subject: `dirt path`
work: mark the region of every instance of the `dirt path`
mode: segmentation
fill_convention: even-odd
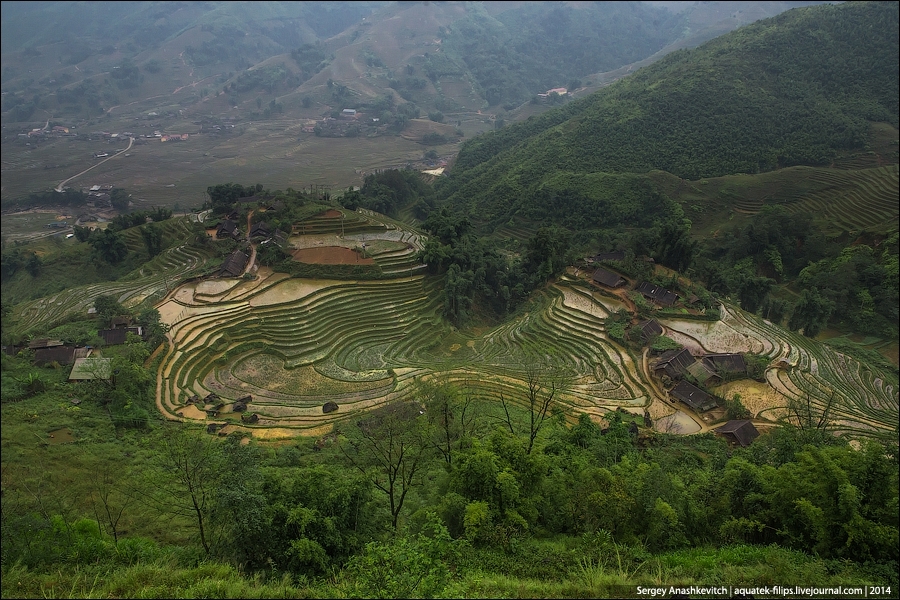
[[[126,148],[107,158],[95,164],[81,172],[61,182],[54,190],[58,192],[63,192],[63,186],[70,181],[77,178],[107,161],[117,157],[132,148],[134,141],[134,137],[129,137],[129,143]]]

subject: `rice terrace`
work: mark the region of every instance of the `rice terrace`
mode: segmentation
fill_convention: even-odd
[[[289,241],[295,260],[325,264],[370,263],[382,271],[378,279],[300,278],[250,264],[250,277],[192,278],[207,258],[178,245],[142,268],[140,278],[77,288],[17,307],[22,329],[86,308],[99,294],[115,294],[124,304],[154,297],[163,322],[171,326],[166,343],[159,350],[156,391],[158,409],[169,419],[199,421],[227,433],[237,430],[262,438],[325,435],[337,424],[392,402],[415,399],[428,382],[453,383],[482,400],[527,405],[529,381],[539,363],[544,383],[560,381],[555,399],[570,420],[585,412],[598,419],[619,408],[639,416],[646,410],[658,427],[685,433],[710,431],[714,413],[701,415],[667,396],[650,370],[647,350],[637,354],[610,339],[604,319],[625,307],[622,298],[594,286],[584,272],[573,268],[534,298],[527,310],[502,325],[476,332],[452,329],[440,316],[439,279],[428,275],[416,256],[425,239],[422,233],[372,211],[330,210],[296,225]],[[734,307],[722,305],[719,321],[702,321],[673,315],[659,320],[670,337],[696,353],[750,352],[766,357],[765,384],[749,381],[725,383],[722,390],[738,389],[760,428],[782,416],[791,397],[823,406],[829,402],[836,429],[853,437],[879,436],[894,431],[898,418],[897,391],[877,369]],[[189,217],[168,225],[189,231]],[[167,291],[168,286],[179,279],[187,282]]]

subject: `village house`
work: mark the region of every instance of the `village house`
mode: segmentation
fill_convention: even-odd
[[[66,365],[73,364],[76,359],[83,358],[90,356],[92,349],[88,347],[79,347],[63,345],[46,348],[40,348],[35,351],[34,363],[38,366],[45,366],[55,363],[59,365]]]
[[[270,227],[264,220],[253,225],[251,229],[248,237],[251,239],[262,238],[269,238],[272,233]]]
[[[677,299],[677,295],[673,292],[645,281],[638,284],[638,286],[634,289],[645,297],[663,306],[670,306],[674,305]]]
[[[685,381],[680,381],[669,393],[670,396],[682,402],[697,412],[704,412],[713,408],[717,405],[714,397],[697,387]]]
[[[715,370],[702,360],[696,361],[687,368],[687,373],[699,383],[705,385],[715,385],[722,382],[722,378]]]
[[[592,281],[604,286],[612,288],[617,288],[625,285],[626,280],[616,273],[602,268],[597,268],[592,275]]]
[[[143,336],[143,329],[139,326],[134,327],[124,327],[99,330],[98,334],[104,341],[107,346],[118,345],[124,344],[126,341],[129,333],[139,336]]]
[[[707,354],[701,360],[711,368],[715,372],[724,375],[744,375],[748,373],[746,363],[743,355],[739,353],[717,353],[715,354]]]
[[[52,339],[46,338],[38,338],[40,339],[35,339],[29,342],[28,348],[34,350],[45,348],[51,348],[64,345],[63,341],[59,340]]]
[[[641,331],[641,338],[644,343],[648,342],[658,335],[662,335],[663,329],[661,325],[654,319],[651,319],[640,322],[636,327]]]
[[[220,223],[217,229],[216,234],[217,239],[224,239],[228,238],[237,239],[240,237],[240,231],[236,223],[230,219],[226,219]]]
[[[112,376],[111,358],[87,357],[85,358],[76,358],[68,379],[70,381],[109,380]]]
[[[670,350],[662,354],[654,366],[654,372],[657,376],[666,375],[673,380],[681,378],[687,372],[689,367],[697,361],[686,347],[681,349]]]
[[[716,434],[721,436],[731,443],[744,447],[748,446],[760,435],[759,432],[750,420],[732,420],[719,427],[714,430]]]
[[[240,250],[236,250],[231,254],[229,255],[223,263],[218,273],[218,277],[240,277],[249,261],[249,256]]]

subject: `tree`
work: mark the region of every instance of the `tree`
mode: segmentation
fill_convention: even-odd
[[[532,357],[531,361],[527,359],[525,374],[527,408],[528,412],[528,441],[526,447],[526,454],[531,454],[536,439],[547,419],[551,415],[554,404],[554,399],[562,384],[562,378],[554,370],[544,358]],[[505,397],[501,394],[501,404],[504,410],[505,422],[510,433],[516,435],[516,428]]]
[[[158,460],[155,471],[149,475],[154,488],[146,496],[147,500],[162,512],[183,517],[192,520],[196,525],[202,546],[207,555],[211,552],[211,540],[208,531],[215,493],[224,464],[222,452],[215,438],[202,435],[198,431],[188,429],[180,424],[169,424],[163,430]]]
[[[123,238],[120,234],[109,229],[105,229],[102,233],[98,233],[92,236],[89,241],[97,257],[102,260],[110,264],[116,264],[122,261],[128,255],[128,249]]]
[[[393,530],[398,530],[399,516],[409,492],[419,484],[420,471],[430,448],[423,408],[419,403],[408,402],[391,405],[379,410],[376,414],[358,422],[352,437],[347,437],[340,445],[341,450],[352,465],[369,478],[373,485],[388,498]]]
[[[474,408],[472,404],[473,398],[467,393],[463,398],[461,392],[448,384],[425,384],[422,389],[426,413],[430,427],[430,437],[433,448],[441,455],[448,467],[452,466],[454,453],[462,450],[470,441],[475,420]]]
[[[140,226],[140,231],[149,255],[151,258],[159,254],[162,250],[162,232],[160,228],[149,225]]]
[[[101,295],[96,297],[93,304],[96,311],[97,318],[102,327],[108,327],[111,319],[115,317],[128,314],[129,311],[116,300],[116,298],[110,295]]]
[[[114,188],[110,194],[112,207],[119,211],[126,212],[130,203],[128,192],[126,190],[119,188]]]
[[[104,461],[91,480],[92,487],[90,497],[98,526],[101,530],[106,529],[117,545],[121,531],[120,522],[125,512],[135,501],[134,495],[124,492],[119,483],[120,477],[116,475],[118,466]]]
[[[808,337],[815,337],[827,323],[834,309],[835,303],[822,296],[817,288],[808,288],[803,290],[801,298],[795,306],[788,323],[788,327],[794,331],[802,330],[804,335]]]

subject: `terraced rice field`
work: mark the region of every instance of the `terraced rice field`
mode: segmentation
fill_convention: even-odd
[[[669,329],[671,337],[685,341],[691,340],[694,345],[707,352],[721,352],[725,346],[738,345],[740,340],[755,353],[764,355],[772,361],[766,373],[767,389],[756,389],[749,401],[758,417],[775,420],[784,415],[788,398],[810,403],[819,410],[830,404],[831,425],[835,431],[855,438],[866,437],[896,440],[896,429],[900,413],[898,409],[898,389],[895,381],[888,375],[811,339],[782,329],[764,320],[735,308],[723,306],[722,320],[713,324],[661,320],[662,324]],[[752,388],[745,386],[745,392]]]
[[[424,243],[421,234],[377,214],[365,212],[343,215],[344,236],[337,216],[320,216],[302,225],[290,241],[297,248],[336,245],[366,247],[377,263],[395,277],[376,281],[300,280],[262,270],[259,281],[227,280],[188,283],[159,308],[165,321],[173,325],[157,378],[158,406],[171,419],[206,419],[211,404],[188,405],[185,400],[195,395],[203,398],[214,392],[226,404],[214,420],[261,435],[318,435],[332,425],[389,402],[414,398],[420,385],[430,380],[455,383],[481,399],[525,403],[529,370],[539,361],[547,378],[566,382],[557,399],[570,415],[585,412],[598,418],[619,407],[638,412],[648,407],[653,418],[664,419],[680,410],[696,423],[679,428],[684,432],[708,431],[711,425],[665,400],[663,391],[649,378],[644,361],[607,338],[603,320],[617,308],[573,276],[566,276],[537,295],[530,310],[497,327],[477,334],[453,331],[441,320],[440,280],[425,275],[414,254]],[[717,322],[676,319],[662,321],[669,335],[698,353],[736,351],[763,354],[771,360],[767,382],[745,386],[745,402],[761,419],[778,417],[789,399],[810,397],[821,406],[833,389],[839,399],[833,412],[837,430],[857,437],[889,435],[898,415],[896,390],[882,375],[814,341],[790,333],[736,309],[723,306],[723,318]],[[260,417],[256,424],[241,424],[239,414],[229,413],[231,401],[251,394],[248,410]],[[325,402],[336,402],[339,410],[325,415],[322,409]],[[351,221],[358,233],[347,233]]]
[[[808,212],[829,223],[835,228],[842,231],[858,231],[883,232],[898,227],[898,198],[900,194],[900,179],[898,175],[898,164],[855,171],[835,169],[815,169],[810,177],[824,187],[814,192],[803,195],[786,204],[785,208],[791,213]]]
[[[654,419],[663,419],[679,410],[697,423],[683,432],[708,431],[710,424],[667,400],[658,382],[648,376],[646,361],[608,338],[603,320],[620,306],[593,292],[586,281],[569,274],[535,295],[528,310],[498,326],[478,333],[452,330],[441,317],[441,279],[428,276],[415,255],[425,242],[422,233],[370,211],[337,212],[312,218],[296,227],[289,241],[295,249],[331,246],[362,248],[390,278],[358,281],[294,278],[262,267],[257,278],[192,280],[165,296],[166,288],[203,270],[210,258],[184,244],[170,248],[126,280],[76,288],[14,307],[21,331],[55,322],[76,311],[86,311],[99,294],[113,294],[125,305],[156,297],[162,320],[172,328],[158,356],[157,407],[170,419],[214,420],[262,437],[322,434],[336,424],[382,404],[416,397],[420,385],[431,380],[455,383],[481,399],[526,403],[528,374],[539,364],[546,382],[554,379],[564,385],[555,397],[570,416],[584,412],[598,418],[619,407],[640,413],[647,408]],[[740,387],[746,403],[760,419],[780,417],[789,398],[812,401],[819,408],[831,402],[834,429],[854,437],[893,437],[898,419],[898,391],[895,379],[815,341],[791,333],[736,308],[722,306],[722,319],[716,322],[677,319],[661,320],[667,334],[695,352],[754,352],[771,360],[765,382]],[[233,401],[251,394],[248,411],[260,417],[257,423],[243,424],[239,413],[230,412]],[[225,404],[214,418],[204,411],[215,403],[187,404],[191,396],[205,397],[214,392]],[[336,402],[339,410],[325,415],[322,409],[325,402]],[[190,236],[188,222],[178,225]]]
[[[362,247],[392,279],[370,281],[348,281],[296,279],[263,270],[257,282],[236,279],[188,283],[159,307],[163,320],[172,326],[158,372],[157,403],[163,414],[176,419],[205,418],[207,414],[185,401],[196,394],[202,398],[213,392],[226,403],[251,394],[248,410],[261,418],[255,425],[239,425],[256,432],[269,429],[295,434],[321,433],[323,427],[388,402],[412,398],[420,384],[431,379],[458,383],[479,397],[525,402],[527,376],[537,358],[556,376],[568,383],[558,399],[573,412],[589,412],[598,416],[619,406],[638,408],[650,403],[652,389],[632,355],[606,338],[602,319],[611,312],[580,286],[562,283],[548,289],[535,300],[537,309],[475,337],[452,331],[441,318],[440,279],[427,276],[414,256],[424,242],[421,234],[373,212],[344,213],[343,217],[322,214],[299,225],[290,240],[293,248]],[[238,425],[240,415],[228,412],[230,404],[215,418]],[[323,414],[323,403],[337,402],[338,412]]]
[[[19,304],[13,310],[14,333],[19,334],[34,328],[44,327],[61,321],[71,314],[85,314],[99,295],[114,295],[124,306],[134,306],[148,298],[162,297],[166,291],[180,281],[201,272],[210,259],[210,255],[184,243],[164,251],[132,275],[113,282],[104,282],[70,288],[54,295]],[[191,233],[190,222],[187,217],[172,225],[173,231],[179,231],[187,238]]]

